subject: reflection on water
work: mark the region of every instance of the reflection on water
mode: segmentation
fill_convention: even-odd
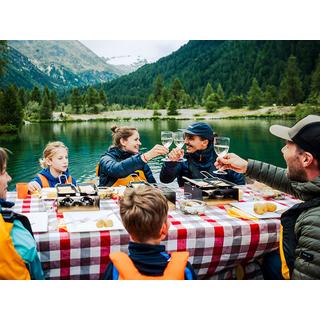
[[[29,181],[40,169],[38,161],[47,142],[57,140],[63,141],[69,148],[70,170],[72,175],[80,182],[95,179],[95,167],[101,156],[111,143],[111,126],[115,124],[111,122],[82,122],[76,123],[34,124],[24,126],[17,136],[0,136],[0,146],[8,148],[13,152],[8,163],[8,172],[13,178],[8,190],[13,190],[16,182],[21,181]],[[208,122],[219,135],[227,136],[231,138],[230,152],[234,152],[245,158],[252,158],[268,162],[280,166],[285,167],[281,152],[282,141],[269,133],[269,126],[275,123],[291,126],[295,121],[283,120],[215,120]],[[120,125],[133,126],[138,128],[142,143],[143,151],[152,148],[154,144],[161,143],[160,135],[161,131],[175,131],[180,128],[184,128],[194,121],[180,121],[176,120],[164,121],[151,121],[147,120],[116,123]],[[160,157],[153,160],[150,165],[157,179],[162,163]]]

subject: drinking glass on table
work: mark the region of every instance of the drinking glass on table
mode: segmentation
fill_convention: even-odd
[[[230,144],[230,138],[226,137],[215,137],[214,140],[214,148],[215,152],[219,157],[223,157],[224,156],[228,153]],[[213,171],[213,173],[218,174],[227,174],[227,172],[219,169],[215,171]]]
[[[169,148],[173,142],[173,132],[171,131],[161,131],[161,141],[163,146],[169,149]],[[170,158],[166,157],[161,160],[163,161],[169,161],[169,159]]]
[[[184,137],[184,132],[180,131],[178,131],[173,133],[173,138],[174,142],[177,147],[177,148],[182,149],[182,146],[183,148],[185,142],[183,141],[185,140]],[[183,158],[181,158],[176,162],[181,162],[186,161],[186,159],[182,157]]]

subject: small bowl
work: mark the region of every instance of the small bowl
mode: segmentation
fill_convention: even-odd
[[[204,211],[206,208],[206,203],[202,201],[198,200],[190,199],[183,199],[179,201],[181,211],[186,214],[197,214]]]

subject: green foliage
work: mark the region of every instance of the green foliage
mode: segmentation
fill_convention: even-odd
[[[154,109],[153,113],[153,117],[160,116],[161,116],[161,113],[159,111],[160,105],[156,102],[154,102],[153,105],[153,111]]]
[[[295,114],[297,119],[299,120],[311,114],[316,115],[320,115],[320,105],[314,106],[307,104],[298,104],[295,108]]]
[[[42,100],[41,93],[38,87],[36,85],[31,92],[30,100],[33,101],[38,102],[40,104]]]
[[[18,131],[18,127],[14,125],[10,124],[2,125],[0,123],[0,134],[7,133],[16,133]]]
[[[79,89],[77,88],[76,88],[72,90],[72,93],[70,99],[70,103],[72,107],[74,113],[79,114],[81,110],[82,106],[82,99],[80,95]]]
[[[277,103],[278,99],[278,97],[277,88],[273,85],[267,85],[266,89],[263,95],[263,100],[265,105],[270,106]]]
[[[177,115],[179,114],[177,110],[177,105],[176,100],[173,99],[169,101],[167,115]]]
[[[145,105],[148,97],[152,93],[154,80],[161,74],[164,80],[164,85],[168,86],[176,76],[182,82],[185,90],[190,96],[200,102],[202,98],[204,89],[209,82],[215,89],[220,82],[223,88],[226,100],[232,95],[246,95],[252,83],[252,79],[256,78],[261,88],[265,91],[267,85],[273,85],[278,88],[283,77],[288,58],[292,54],[296,55],[302,77],[304,96],[309,96],[311,74],[315,67],[320,50],[320,41],[306,41],[298,40],[290,41],[250,40],[248,41],[191,41],[174,53],[161,59],[156,63],[145,65],[129,75],[118,78],[103,85],[111,103],[131,104],[132,99],[136,105]]]
[[[228,106],[233,109],[237,109],[243,107],[245,104],[245,100],[243,96],[244,95],[231,95],[229,99],[227,101],[227,106]]]
[[[57,94],[55,90],[52,90],[50,94],[50,102],[52,111],[55,111],[57,107],[57,101],[58,99]]]
[[[50,120],[52,117],[52,112],[51,105],[49,99],[48,93],[46,92],[44,92],[41,105],[40,108],[39,115],[39,119],[42,120]]]
[[[219,83],[217,87],[217,95],[219,99],[220,103],[219,101],[219,105],[220,107],[224,105],[225,101],[225,97],[223,89],[221,84]]]
[[[320,105],[320,54],[318,60],[315,70],[312,74],[311,87],[310,94],[308,99],[310,102],[311,103],[318,105]]]
[[[209,95],[205,103],[206,112],[211,113],[215,111],[219,108],[221,101],[217,93],[213,93]]]
[[[6,125],[9,124],[19,127],[22,123],[23,119],[23,110],[19,99],[17,86],[11,85],[1,94],[0,109],[0,124]]]
[[[213,93],[213,89],[210,83],[208,82],[205,88],[202,98],[202,102],[205,103],[208,97]]]
[[[39,120],[40,112],[40,107],[39,103],[31,100],[31,101],[28,102],[25,108],[25,113],[26,119],[31,120]]]
[[[98,113],[98,109],[97,105],[99,102],[99,96],[97,90],[90,86],[87,91],[86,98],[87,106],[87,110],[85,110],[89,113],[93,113],[94,114]]]
[[[4,75],[5,71],[5,67],[7,62],[7,55],[6,57],[7,51],[7,41],[5,40],[0,40],[0,77]]]
[[[252,110],[258,109],[262,102],[262,92],[256,79],[255,77],[252,81],[252,84],[248,92],[248,96],[247,97],[249,109]]]
[[[23,109],[27,104],[28,102],[28,99],[26,91],[23,87],[22,87],[18,89],[18,95],[20,103]]]
[[[154,83],[153,101],[159,103],[160,103],[160,100],[164,98],[162,96],[163,92],[164,86],[164,81],[162,76],[160,75],[158,75]]]
[[[99,101],[102,105],[106,106],[107,104],[107,97],[105,91],[101,88],[99,91]]]
[[[304,93],[302,87],[302,82],[300,78],[300,71],[297,64],[297,60],[295,56],[291,55],[288,60],[287,67],[283,78],[280,85],[280,100],[283,104],[288,105],[295,105],[300,102],[302,102]]]

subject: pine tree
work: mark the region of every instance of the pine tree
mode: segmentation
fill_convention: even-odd
[[[0,105],[0,123],[3,124],[10,124],[14,125],[18,127],[22,124],[23,118],[23,110],[19,99],[17,86],[13,85],[11,85],[3,92],[2,97],[2,102]]]
[[[78,88],[74,88],[72,91],[70,98],[70,103],[72,107],[72,108],[76,114],[79,114],[81,109],[81,105],[82,103],[80,93]]]
[[[176,100],[173,99],[169,101],[167,115],[177,115],[179,114],[177,110],[177,104]]]
[[[264,93],[263,98],[265,105],[270,106],[271,106],[277,102],[278,101],[277,88],[273,85],[267,85],[266,89]]]
[[[100,87],[99,94],[99,101],[102,105],[106,106],[107,104],[107,97],[105,91],[101,88]]]
[[[53,118],[52,117],[52,111],[50,102],[47,94],[46,92],[43,96],[42,101],[40,108],[39,117],[41,120],[45,120]]]
[[[320,54],[314,71],[312,74],[311,86],[310,90],[310,94],[308,100],[312,103],[318,105],[320,105]]]
[[[219,104],[220,107],[224,105],[225,103],[225,97],[223,89],[220,83],[219,83],[217,87],[217,95],[220,101]]]
[[[36,86],[35,86],[32,91],[31,93],[30,100],[33,101],[38,102],[40,104],[42,100],[41,95],[41,93],[38,87]]]
[[[243,96],[244,95],[231,95],[227,101],[227,106],[228,106],[233,109],[235,109],[243,107],[245,104],[245,100]]]
[[[8,46],[7,45],[7,41],[5,40],[0,40],[0,78],[5,72],[5,67],[7,62],[7,58],[6,55]]]
[[[205,102],[205,107],[207,112],[210,113],[214,112],[215,111],[219,108],[220,103],[220,99],[216,92],[214,92],[208,96]]]
[[[154,82],[154,89],[153,93],[154,101],[155,102],[159,103],[162,96],[163,91],[164,87],[164,81],[161,75],[158,75],[155,81]]]
[[[210,83],[208,82],[204,91],[202,99],[202,102],[205,103],[208,97],[213,93],[213,89]]]
[[[300,72],[297,63],[296,57],[291,55],[288,59],[287,67],[283,78],[280,85],[280,98],[281,102],[287,105],[295,105],[303,100],[303,96],[302,83],[300,77]]]
[[[177,78],[175,78],[172,83],[170,92],[172,99],[174,99],[176,102],[176,107],[180,103],[182,95],[183,95],[184,91],[181,81]]]
[[[18,95],[20,103],[23,109],[27,104],[29,102],[27,101],[27,97],[26,90],[22,87],[18,89]]]
[[[93,87],[89,87],[87,91],[87,95],[86,99],[88,107],[88,111],[92,113],[97,114],[98,112],[97,103],[99,103],[99,99],[97,91]]]
[[[55,90],[52,90],[50,95],[50,99],[51,109],[53,111],[55,111],[57,107],[57,94]]]
[[[252,110],[258,109],[262,102],[262,92],[256,79],[257,78],[253,78],[252,84],[248,92],[248,96],[247,97],[248,101],[249,109]]]

